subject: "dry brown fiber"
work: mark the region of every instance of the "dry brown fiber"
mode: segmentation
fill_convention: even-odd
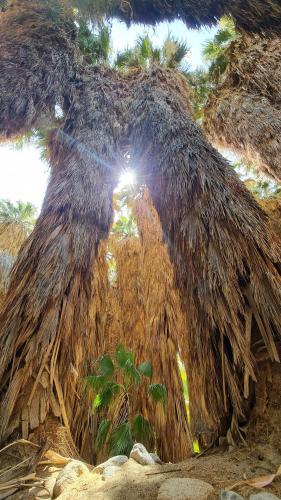
[[[155,69],[143,75],[136,84],[130,112],[130,122],[132,153],[132,162],[138,166],[139,174],[150,190],[152,198],[159,215],[175,269],[176,281],[188,319],[186,342],[189,365],[188,378],[193,396],[204,420],[217,432],[224,429],[232,423],[232,431],[239,437],[238,421],[242,418],[244,401],[241,389],[241,377],[246,373],[245,394],[249,377],[255,380],[257,375],[255,362],[251,353],[250,333],[257,332],[272,361],[279,361],[275,342],[280,338],[281,328],[280,308],[281,300],[281,280],[278,268],[280,261],[280,242],[270,229],[267,218],[224,158],[207,143],[201,131],[191,120],[188,109],[181,77],[161,69]]]
[[[151,404],[147,396],[147,386],[142,384],[134,404],[134,413],[142,413],[153,424],[156,434],[156,444],[157,452],[163,461],[181,461],[190,456],[192,448],[182,384],[177,360],[178,346],[178,337],[185,325],[184,316],[181,310],[179,298],[174,289],[173,280],[173,271],[166,246],[162,241],[162,231],[159,219],[146,191],[134,203],[134,211],[141,237],[131,236],[119,241],[109,242],[113,255],[116,259],[117,279],[109,306],[111,320],[108,325],[107,337],[113,350],[121,342],[136,353],[137,364],[146,361],[151,362],[153,369],[153,383],[165,383],[168,391],[168,404],[167,413],[163,412],[162,404]]]
[[[197,28],[203,25],[212,25],[223,15],[232,15],[237,25],[238,29],[248,31],[273,31],[280,32],[281,24],[281,8],[279,0],[177,0],[170,2],[163,0],[130,0],[126,1],[122,0],[87,0],[65,0],[68,4],[78,6],[81,11],[94,18],[98,15],[105,14],[109,16],[114,16],[128,23],[134,22],[154,24],[163,21],[170,21],[180,18],[186,23],[188,27]]]
[[[55,0],[15,0],[9,8],[0,17],[0,141],[17,134],[27,132],[34,126],[40,127],[48,125],[55,117],[55,106],[59,105],[64,109],[66,101],[63,99],[71,94],[71,83],[75,77],[76,71],[75,67],[76,55],[73,42],[76,36],[76,28],[68,12],[64,12],[59,2]]]
[[[280,62],[281,54],[279,38],[266,39],[257,35],[240,37],[232,43],[227,54],[229,61],[228,68],[222,82],[210,96],[205,110],[203,126],[211,141],[220,148],[229,148],[233,150],[255,164],[260,170],[274,178],[277,182],[281,182],[281,166],[280,162],[281,150],[281,96],[280,83],[281,79]]]

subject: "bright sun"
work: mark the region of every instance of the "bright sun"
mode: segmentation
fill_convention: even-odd
[[[135,185],[136,181],[136,174],[134,171],[127,169],[129,170],[124,170],[120,176],[119,181],[119,186],[117,186],[121,189],[124,187],[128,186],[132,186]]]

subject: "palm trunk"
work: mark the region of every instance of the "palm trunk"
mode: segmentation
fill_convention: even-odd
[[[78,394],[84,378],[88,373],[96,351],[92,312],[92,305],[96,294],[94,274],[94,265],[100,241],[107,236],[112,216],[112,195],[115,177],[112,171],[117,160],[117,138],[122,120],[121,111],[116,104],[115,91],[110,74],[101,75],[96,71],[85,75],[80,84],[80,94],[72,106],[64,128],[52,133],[49,143],[52,171],[41,214],[31,235],[22,249],[13,272],[4,308],[0,317],[1,349],[0,373],[2,382],[1,389],[1,441],[5,441],[15,429],[19,429],[24,438],[52,415],[60,419],[73,437],[78,448],[83,442],[84,422],[88,417],[88,407],[82,413]]]
[[[256,380],[257,375],[251,347],[251,333],[257,333],[271,360],[280,362],[276,343],[280,336],[281,325],[280,312],[280,276],[277,270],[277,264],[280,259],[280,245],[270,232],[267,218],[225,160],[207,143],[200,130],[190,119],[186,83],[179,75],[156,68],[135,85],[133,102],[130,110],[131,122],[131,143],[134,149],[132,161],[139,165],[142,177],[149,187],[154,204],[158,211],[175,269],[176,281],[188,319],[186,346],[188,358],[188,379],[197,407],[210,427],[216,433],[227,430],[232,416],[232,432],[239,439],[238,423],[243,414],[243,403],[249,392],[249,379]],[[241,376],[244,375],[244,392],[241,386]]]
[[[54,119],[55,113],[55,106],[60,105],[63,109],[67,102],[66,95],[70,95],[71,85],[75,78],[77,59],[75,48],[76,29],[69,12],[64,12],[59,0],[15,0],[7,10],[0,17],[0,131],[0,140],[30,131],[33,126],[41,127],[50,124],[50,119]]]

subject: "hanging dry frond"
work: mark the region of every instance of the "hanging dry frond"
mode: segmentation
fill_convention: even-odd
[[[203,25],[212,25],[223,15],[232,15],[239,29],[247,31],[264,31],[264,30],[280,32],[280,25],[281,7],[278,0],[231,0],[202,0],[194,2],[194,0],[174,0],[171,2],[155,0],[65,0],[69,5],[76,6],[89,18],[96,19],[102,15],[113,16],[118,18],[128,23],[134,22],[138,23],[153,24],[163,21],[171,21],[180,18],[186,23],[188,27],[197,28]]]
[[[120,86],[115,83],[114,74],[97,70],[84,74],[80,82],[79,98],[73,102],[63,129],[54,132],[50,135],[49,144],[52,170],[49,184],[41,212],[33,232],[22,248],[12,273],[10,285],[0,319],[1,347],[0,373],[2,382],[1,391],[1,441],[5,440],[17,428],[25,438],[50,416],[59,417],[67,429],[75,438],[78,446],[85,442],[84,432],[89,431],[84,423],[88,418],[88,412],[76,414],[82,378],[89,374],[96,348],[95,328],[92,315],[92,305],[97,292],[95,288],[94,265],[100,241],[107,236],[112,216],[112,197],[115,179],[113,172],[118,156],[117,143],[124,119],[117,95],[120,95]]]
[[[204,114],[205,118],[203,125],[205,130],[213,143],[222,148],[229,148],[242,155],[251,162],[255,163],[259,169],[281,182],[281,168],[279,159],[281,152],[281,94],[280,85],[281,75],[279,62],[281,57],[280,40],[276,37],[267,39],[257,35],[240,37],[231,44],[228,54],[229,64],[223,82],[209,98]]]
[[[167,247],[163,240],[162,228],[158,215],[146,188],[143,193],[135,199],[134,213],[140,234],[142,247],[141,262],[141,268],[143,276],[146,337],[145,341],[146,357],[151,363],[153,368],[153,381],[164,383],[168,393],[168,403],[166,415],[162,405],[158,405],[156,412],[151,406],[148,411],[150,420],[155,423],[157,439],[157,451],[164,461],[180,462],[190,456],[192,449],[192,443],[188,423],[188,419],[184,395],[184,390],[179,369],[178,357],[180,340],[186,333],[186,327],[185,316],[181,308],[180,298],[178,292],[174,287],[174,274]]]
[[[149,187],[154,204],[159,214],[175,271],[176,281],[188,319],[186,342],[188,358],[188,379],[197,407],[210,427],[219,432],[228,426],[232,414],[232,431],[239,435],[238,422],[243,414],[243,392],[241,388],[241,375],[246,373],[246,383],[249,377],[256,381],[255,363],[251,351],[251,332],[255,331],[266,348],[272,361],[280,361],[275,343],[281,331],[280,307],[281,303],[280,284],[281,280],[277,265],[280,260],[280,245],[270,230],[267,217],[222,156],[206,141],[200,130],[191,120],[187,104],[188,92],[184,91],[184,82],[181,76],[158,68],[145,74],[134,87],[134,96],[130,111],[131,122],[130,127],[134,163],[138,165],[142,177]]]
[[[272,226],[274,230],[279,236],[281,239],[281,196],[279,195],[277,196],[273,196],[269,198],[259,199],[258,201],[261,206],[266,213],[267,213],[270,218]]]
[[[76,35],[76,29],[69,12],[64,11],[60,2],[56,0],[14,0],[11,5],[0,17],[0,72],[1,76],[0,85],[0,140],[28,131],[34,126],[44,126],[50,118],[55,116],[55,106],[60,105],[63,109],[65,96],[71,94],[71,86],[75,76],[77,58],[74,43]]]

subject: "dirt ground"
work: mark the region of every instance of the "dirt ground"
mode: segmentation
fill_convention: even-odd
[[[91,473],[78,479],[64,494],[58,496],[59,500],[67,500],[71,499],[80,500],[133,500],[156,500],[159,488],[165,479],[181,477],[182,478],[195,478],[203,480],[211,484],[214,488],[217,494],[222,490],[232,487],[235,483],[248,479],[275,473],[280,465],[281,457],[279,453],[273,452],[270,446],[261,445],[254,448],[239,448],[230,452],[224,451],[211,452],[198,458],[194,457],[180,464],[168,464],[151,467],[147,466],[142,466],[131,460],[121,467],[119,472],[111,478],[104,480],[98,475]],[[30,487],[12,494],[9,498],[15,500],[23,500],[41,498],[47,499],[51,498],[47,491],[38,489],[38,496],[34,489],[30,491]],[[60,468],[41,466],[36,469],[36,476],[45,480],[48,488],[54,482]],[[251,494],[260,491],[256,488],[242,485],[233,488],[236,492],[240,494],[247,500]],[[263,489],[281,498],[281,477],[277,477],[270,486]],[[6,460],[6,467],[9,460],[9,467],[15,458],[10,456]],[[1,462],[3,467],[3,456]],[[0,500],[2,498],[0,490]]]

